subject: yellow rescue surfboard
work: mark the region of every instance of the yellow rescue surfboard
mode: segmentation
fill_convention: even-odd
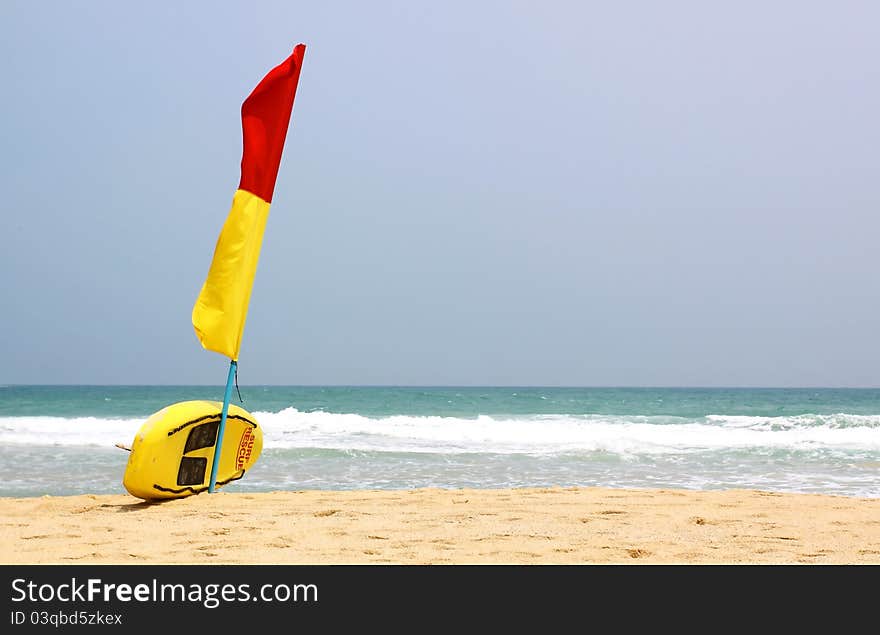
[[[128,493],[145,500],[153,500],[185,497],[208,490],[223,403],[211,401],[185,401],[168,406],[150,416],[137,433],[131,447],[123,482]],[[234,404],[229,404],[216,480],[217,487],[239,479],[254,465],[262,450],[262,429],[251,414]]]

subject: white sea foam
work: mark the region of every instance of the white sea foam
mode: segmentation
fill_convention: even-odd
[[[356,414],[304,412],[289,407],[279,412],[253,412],[264,431],[264,448],[312,448],[375,452],[538,454],[602,452],[620,455],[656,455],[759,448],[786,450],[834,449],[873,452],[880,451],[880,417],[848,414],[765,417],[715,415],[697,419],[674,417],[583,415],[555,415],[461,418],[433,416],[397,416],[371,418]],[[130,443],[145,419],[120,418],[0,417],[0,444],[79,446],[108,446],[117,443]]]
[[[290,408],[277,412],[252,411],[264,430],[267,455],[237,487],[259,492],[287,488],[519,487],[561,485],[594,485],[612,487],[752,488],[879,497],[880,417],[837,415],[785,417],[708,417],[557,415],[464,418],[400,416],[372,418],[359,415],[300,411]],[[146,418],[116,418],[0,417],[0,496],[119,491],[127,454],[112,448],[115,443],[130,443]]]
[[[757,448],[795,450],[822,448],[862,451],[880,451],[880,416],[837,415],[805,415],[790,417],[753,417],[714,415],[699,419],[672,417],[583,415],[551,415],[465,418],[430,416],[395,416],[379,418],[323,412],[301,412],[293,407],[277,412],[256,412],[252,413],[263,427],[264,448],[312,448],[370,452],[473,453],[500,454],[549,454],[603,452],[621,455],[668,454]],[[145,419],[105,419],[93,417],[0,417],[0,444],[80,446],[102,446],[131,442]]]
[[[23,417],[0,417],[0,444],[79,446],[102,446],[118,443],[131,444],[137,431],[147,418],[135,419],[80,417],[71,418],[40,416],[27,416]]]
[[[707,421],[728,427],[744,427],[756,429],[775,429],[816,426],[826,426],[832,428],[842,428],[857,427],[874,428],[880,431],[880,415],[859,415],[843,413],[833,414],[808,414],[783,417],[773,417],[730,415],[710,415],[706,416]]]

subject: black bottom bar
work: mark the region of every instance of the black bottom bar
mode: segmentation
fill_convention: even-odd
[[[267,565],[215,566],[179,565],[1,565],[4,634],[26,629],[100,625],[103,630],[162,628],[175,633],[194,623],[201,629],[262,628],[320,626],[323,633],[340,631],[344,624],[403,627],[407,630],[437,632],[437,628],[469,629],[475,619],[498,626],[542,623],[549,633],[567,624],[578,631],[604,631],[605,618],[613,618],[618,628],[648,621],[653,626],[704,622],[705,630],[750,623],[748,616],[761,616],[763,627],[773,615],[785,616],[787,626],[804,617],[814,625],[816,616],[833,610],[837,601],[847,608],[837,616],[839,627],[856,616],[855,610],[871,608],[880,580],[880,568],[869,566],[689,566],[443,565],[430,566],[318,565],[313,566]]]

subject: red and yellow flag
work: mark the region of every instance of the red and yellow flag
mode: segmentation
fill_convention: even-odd
[[[243,103],[241,111],[243,138],[240,184],[233,197],[232,206],[218,239],[209,272],[193,308],[192,323],[203,348],[228,356],[233,361],[237,361],[265,227],[274,190],[288,128],[305,49],[305,44],[298,44],[290,56],[266,75]]]

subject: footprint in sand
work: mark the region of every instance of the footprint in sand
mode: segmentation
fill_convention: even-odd
[[[632,549],[627,549],[627,552],[631,558],[641,558],[646,557],[651,555],[651,552],[649,551],[637,548]]]

